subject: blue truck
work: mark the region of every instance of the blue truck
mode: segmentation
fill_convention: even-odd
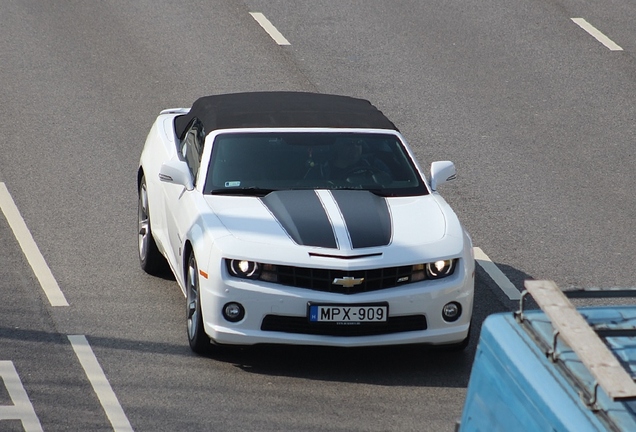
[[[513,313],[502,313],[489,316],[483,324],[468,387],[463,413],[456,429],[462,432],[480,431],[636,431],[636,309],[636,305],[607,306],[608,297],[635,297],[635,290],[583,290],[561,291],[553,281],[526,281],[519,310]],[[602,297],[601,306],[575,307],[569,299],[573,297]],[[541,309],[524,310],[524,302],[529,293]]]

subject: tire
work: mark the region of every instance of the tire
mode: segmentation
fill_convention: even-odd
[[[203,325],[199,284],[199,279],[198,268],[194,254],[192,252],[189,257],[186,275],[186,279],[187,301],[186,305],[187,327],[187,331],[190,347],[196,354],[208,354],[211,350],[211,343],[210,339],[205,332]]]
[[[141,268],[147,273],[153,275],[160,275],[166,272],[167,267],[167,263],[165,259],[158,249],[152,233],[150,222],[149,211],[147,188],[144,175],[142,177],[140,183],[138,194],[138,253]]]

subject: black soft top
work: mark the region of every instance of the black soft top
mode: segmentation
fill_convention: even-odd
[[[175,118],[175,131],[178,137],[182,137],[193,119],[198,118],[203,124],[206,134],[218,129],[243,128],[323,127],[328,128],[364,128],[397,130],[394,124],[378,109],[366,100],[343,96],[301,92],[252,92],[248,93],[225,94],[202,97],[195,101],[189,113]]]

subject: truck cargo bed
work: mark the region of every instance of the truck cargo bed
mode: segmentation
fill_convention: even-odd
[[[533,431],[594,431],[599,430],[636,431],[636,385],[633,380],[636,373],[636,306],[606,306],[575,308],[561,291],[551,281],[526,281],[526,288],[542,309],[490,315],[483,324],[469,383],[465,405],[459,427],[460,431]],[[597,290],[593,292],[577,291],[574,296],[613,297],[617,295],[633,296],[636,291],[605,292]]]

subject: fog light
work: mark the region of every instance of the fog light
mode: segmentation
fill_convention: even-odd
[[[444,305],[442,312],[443,319],[448,322],[453,322],[457,320],[461,315],[462,309],[460,304],[456,302],[451,302]]]
[[[225,319],[230,322],[237,322],[243,319],[245,315],[245,310],[241,304],[234,302],[230,302],[223,306],[222,314]]]

